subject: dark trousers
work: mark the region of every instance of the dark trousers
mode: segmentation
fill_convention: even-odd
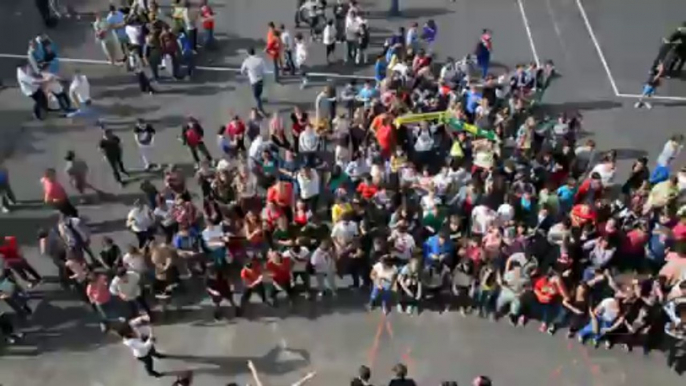
[[[24,259],[12,262],[7,265],[13,272],[27,282],[31,282],[32,281],[36,282],[42,280],[41,275]]]
[[[239,308],[244,309],[251,297],[253,293],[257,293],[260,297],[263,303],[267,303],[267,298],[265,289],[264,284],[259,284],[254,287],[250,288],[246,287],[243,292],[240,299],[240,303]]]
[[[62,111],[67,112],[71,111],[71,104],[67,95],[64,91],[61,93],[53,94],[57,100],[60,108]]]
[[[36,0],[36,6],[40,15],[43,20],[45,25],[47,26],[51,26],[51,14],[49,4],[49,0]]]
[[[156,351],[154,346],[153,346],[147,355],[143,357],[138,357],[137,359],[142,362],[147,373],[151,376],[157,377],[161,377],[162,374],[154,370],[154,363],[153,358],[164,358],[164,355],[160,354]]]
[[[263,86],[263,81],[261,80],[257,82],[252,84],[251,85],[253,96],[255,100],[257,109],[261,112],[264,112],[262,100]]]
[[[9,297],[4,299],[7,305],[14,310],[16,314],[23,318],[25,318],[34,312],[28,307],[27,300],[24,294],[17,291],[13,295]]]
[[[65,200],[53,203],[52,206],[59,211],[59,212],[68,217],[78,217],[78,211],[68,199],[65,199]]]
[[[291,74],[295,74],[296,71],[295,66],[293,59],[293,54],[291,50],[286,50],[285,53],[285,59],[286,63],[285,64],[287,69]]]
[[[154,92],[154,90],[151,85],[150,81],[144,71],[141,71],[136,74],[136,76],[141,92],[145,93],[149,93]]]
[[[295,271],[297,272],[293,272],[293,285],[295,286],[298,279],[299,278],[303,284],[304,290],[308,295],[311,289],[310,274],[310,273],[306,271]]]
[[[188,30],[188,38],[190,39],[192,50],[197,50],[197,28],[193,28]]]
[[[7,183],[0,184],[0,197],[3,207],[8,207],[11,205],[16,203],[16,198],[12,189],[8,181]]]
[[[196,145],[188,145],[188,147],[190,151],[195,163],[199,163],[200,162],[200,158],[198,152],[202,153],[202,154],[207,161],[212,161],[212,157],[209,152],[204,142],[200,142]]]
[[[124,168],[121,155],[109,157],[106,158],[112,170],[115,181],[122,183],[121,173],[126,175],[130,174]]]
[[[353,258],[349,259],[349,272],[352,278],[352,286],[356,288],[360,287],[361,283],[366,287],[371,285],[370,270],[369,261],[364,257],[359,258]]]
[[[276,303],[278,293],[282,291],[285,292],[290,302],[292,302],[294,298],[293,286],[291,282],[286,283],[273,283],[270,287],[270,297],[273,303]],[[278,288],[277,285],[278,284]]]
[[[138,247],[141,248],[145,247],[148,243],[148,242],[153,240],[154,239],[154,235],[152,231],[150,230],[145,230],[147,231],[135,232],[134,232],[138,241]]]
[[[141,295],[135,299],[126,301],[127,306],[129,310],[130,317],[136,317],[140,315],[140,311],[143,310],[147,315],[152,315],[152,312],[143,295]]]
[[[37,119],[42,120],[44,117],[48,109],[48,104],[46,96],[44,92],[40,89],[34,93],[30,97],[34,100],[33,113]]]

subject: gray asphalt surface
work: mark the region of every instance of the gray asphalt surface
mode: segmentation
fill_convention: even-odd
[[[312,369],[320,374],[311,384],[347,383],[360,363],[373,366],[375,384],[383,384],[390,378],[390,367],[399,360],[408,364],[412,376],[425,385],[453,379],[465,384],[478,374],[489,374],[497,385],[618,385],[675,384],[684,380],[667,371],[662,353],[645,358],[641,354],[585,349],[558,336],[552,338],[538,333],[532,326],[517,331],[504,323],[483,322],[475,318],[427,312],[415,318],[393,314],[385,321],[379,314],[363,312],[361,295],[349,294],[333,306],[297,307],[295,315],[286,315],[285,310],[261,311],[262,318],[213,323],[207,300],[190,299],[188,308],[157,328],[159,350],[193,357],[164,361],[159,368],[164,371],[195,369],[197,386],[248,382],[246,360],[253,359],[269,385],[288,384]],[[641,154],[654,157],[670,134],[683,130],[684,102],[656,102],[653,111],[633,110],[634,100],[615,97],[580,14],[575,0],[522,0],[540,60],[553,59],[561,75],[545,99],[550,112],[573,109],[583,112],[585,131],[604,149],[617,149],[621,160],[620,175],[626,175],[629,163]],[[11,174],[16,193],[25,204],[13,213],[0,216],[0,235],[17,235],[28,258],[46,275],[54,274],[49,263],[38,258],[34,234],[39,226],[54,222],[54,214],[40,206],[41,192],[38,180],[45,166],[57,166],[61,171],[66,150],[74,150],[90,164],[92,183],[116,197],[79,208],[92,225],[96,246],[103,235],[112,235],[121,247],[134,240],[122,227],[129,205],[138,195],[136,182],[123,189],[114,182],[96,147],[100,133],[98,128],[57,118],[39,124],[30,120],[30,102],[14,87],[0,91],[0,151]],[[103,337],[87,308],[48,282],[33,292],[37,311],[24,347],[5,348],[0,355],[0,384],[9,386],[52,385],[170,385],[171,379],[150,380],[125,347],[114,339]],[[91,81],[96,105],[123,141],[127,167],[141,168],[130,129],[138,116],[151,120],[158,131],[154,153],[155,162],[190,165],[191,157],[176,139],[184,116],[198,116],[209,134],[235,113],[246,115],[252,103],[246,81],[226,72],[201,73],[193,83],[163,83],[160,96],[141,96],[132,76],[119,68],[97,65],[78,65]],[[375,52],[388,33],[415,20],[435,19],[440,29],[436,48],[439,62],[449,55],[459,57],[472,50],[482,28],[494,30],[494,60],[504,66],[532,61],[532,53],[516,0],[404,0],[405,17],[386,19],[387,1],[361,1],[364,8],[370,10]],[[682,19],[684,6],[680,0],[604,0],[583,2],[621,93],[638,93],[662,36]],[[293,1],[255,0],[215,0],[220,51],[202,57],[201,63],[213,66],[238,66],[242,59],[241,49],[263,45],[267,21],[283,22],[292,27]],[[0,54],[24,54],[28,40],[43,30],[31,0],[4,0],[0,5]],[[88,15],[79,20],[65,20],[51,34],[64,58],[104,59],[91,34]],[[282,85],[266,83],[267,110],[287,111],[297,104],[309,107],[324,80],[301,92],[295,80]],[[371,68],[324,67],[323,46],[311,49],[317,71],[370,74]],[[6,85],[14,85],[16,60],[0,59],[0,75]],[[106,1],[64,0],[84,14],[105,7]],[[684,81],[671,80],[657,93],[686,97]],[[63,74],[70,75],[75,67],[64,62]]]

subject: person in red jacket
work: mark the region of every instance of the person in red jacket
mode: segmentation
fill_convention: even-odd
[[[36,285],[42,281],[42,277],[28,262],[22,255],[15,236],[8,236],[4,238],[4,243],[0,247],[0,253],[6,267],[11,269],[16,274],[20,276],[24,281],[28,282],[30,288]]]
[[[591,176],[584,181],[579,188],[574,198],[575,204],[583,203],[588,204],[593,204],[596,200],[600,198],[602,194],[603,188],[600,175],[594,172]]]

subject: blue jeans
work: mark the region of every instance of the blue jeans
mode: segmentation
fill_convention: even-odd
[[[502,287],[500,291],[496,304],[496,312],[503,312],[506,307],[509,308],[508,312],[510,316],[516,317],[520,315],[521,311],[521,301],[520,296],[515,293],[510,289],[506,287]]]
[[[257,82],[252,84],[251,85],[253,96],[256,102],[256,106],[259,111],[264,111],[263,108],[262,98],[263,86],[263,80],[261,80]]]
[[[482,288],[479,288],[475,295],[475,304],[477,309],[485,313],[490,313],[494,311],[493,305],[495,297],[496,297],[497,293],[496,289],[487,290]]]
[[[205,47],[209,47],[211,48],[214,44],[214,30],[212,29],[205,29],[204,32],[203,44]]]
[[[380,289],[378,285],[373,285],[370,295],[370,300],[369,298],[370,305],[373,305],[375,301],[379,298],[381,299],[381,303],[383,307],[388,308],[390,305],[392,294],[392,292],[389,285],[385,284]]]
[[[670,170],[668,166],[660,165],[658,164],[654,169],[652,173],[651,174],[649,181],[652,184],[656,184],[665,181],[669,178],[670,172]]]
[[[579,331],[579,335],[584,341],[590,338],[596,341],[600,340],[604,334],[600,332],[602,329],[610,327],[612,324],[612,322],[604,320],[594,316],[595,319],[598,323],[598,331],[596,334],[593,330],[593,321],[589,321],[589,323]]]
[[[534,304],[534,310],[536,315],[540,318],[541,322],[546,324],[546,325],[550,326],[552,322],[557,321],[561,312],[559,303],[555,302],[547,303],[548,304],[537,301]]]

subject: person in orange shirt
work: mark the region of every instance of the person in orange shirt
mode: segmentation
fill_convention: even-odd
[[[267,190],[267,201],[272,202],[282,209],[288,218],[292,220],[292,215],[291,206],[293,203],[293,186],[291,183],[284,181],[278,181]]]
[[[383,156],[387,158],[391,156],[394,145],[394,135],[391,116],[386,114],[382,114],[374,119],[370,127],[374,130],[377,141],[381,149]]]
[[[236,311],[236,316],[241,316],[251,297],[254,292],[257,292],[263,303],[268,304],[263,280],[264,278],[261,265],[257,259],[249,258],[245,264],[241,271],[241,277],[244,287],[243,293],[242,293],[239,305]]]
[[[265,52],[269,55],[273,62],[273,69],[275,82],[279,84],[279,68],[281,64],[281,58],[282,44],[280,36],[280,32],[275,26],[274,22],[269,22],[268,26],[268,30],[266,42]]]
[[[363,198],[370,201],[379,190],[379,187],[373,183],[371,176],[366,176],[363,182],[358,185],[356,190],[358,194],[359,192]]]
[[[556,275],[552,269],[549,269],[546,274],[538,278],[534,284],[534,293],[536,300],[534,309],[537,310],[541,321],[541,325],[538,331],[547,332],[551,334],[554,330],[551,323],[556,319],[560,311],[559,305],[560,303],[560,296],[562,292],[559,276]]]
[[[56,172],[54,168],[50,168],[45,170],[43,177],[40,180],[43,188],[44,198],[44,202],[49,205],[50,205],[59,211],[64,215],[68,217],[78,217],[78,212],[69,200],[65,190],[61,183],[57,179]]]

